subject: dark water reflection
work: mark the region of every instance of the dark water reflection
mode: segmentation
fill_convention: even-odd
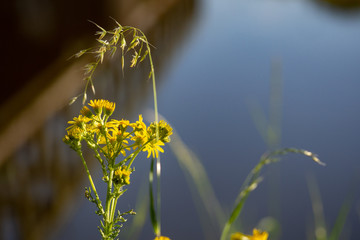
[[[60,46],[52,57],[42,54],[38,61],[31,61],[34,55],[26,55],[23,61],[32,63],[27,69],[25,62],[19,65],[20,71],[11,70],[17,79],[24,79],[24,72],[34,69],[28,79],[45,78],[50,75],[42,74],[42,68],[56,69],[53,73],[59,81],[68,75],[72,80],[64,83],[64,89],[73,88],[72,92],[61,92],[56,100],[46,100],[39,105],[34,104],[40,95],[27,93],[21,103],[12,103],[12,118],[28,106],[42,106],[44,116],[23,125],[26,129],[18,129],[19,136],[29,136],[24,139],[10,140],[18,150],[11,155],[1,159],[0,180],[2,190],[0,194],[1,239],[99,239],[97,231],[98,220],[93,213],[93,207],[83,196],[83,190],[88,184],[78,157],[61,142],[66,122],[78,113],[81,106],[79,101],[71,107],[65,106],[67,100],[81,91],[82,85],[74,83],[81,73],[77,71],[83,63],[66,62],[66,56],[91,44],[94,29],[88,26],[85,19],[91,19],[104,26],[112,26],[108,16],[114,16],[119,22],[145,28],[151,41],[156,47],[155,58],[158,77],[159,109],[203,163],[216,193],[225,210],[229,211],[243,180],[263,152],[277,146],[304,148],[316,152],[327,165],[324,169],[299,156],[288,156],[283,163],[267,168],[265,181],[249,198],[242,216],[244,231],[249,232],[264,217],[271,216],[278,219],[282,227],[281,239],[309,239],[314,229],[310,195],[306,180],[315,175],[322,197],[327,226],[331,228],[344,201],[349,193],[353,194],[350,213],[341,239],[359,239],[360,198],[358,189],[360,116],[359,106],[360,50],[358,43],[360,39],[360,14],[356,3],[350,11],[331,3],[323,5],[320,1],[206,1],[199,3],[191,0],[173,4],[156,22],[148,20],[138,21],[138,13],[126,15],[139,4],[152,1],[116,2],[109,1],[93,10],[85,11],[74,20],[66,19],[64,26],[59,22],[55,36],[49,35]],[[183,174],[172,153],[168,150],[163,156],[163,233],[174,239],[204,239],[200,218]],[[125,81],[116,59],[103,65],[96,78],[97,97],[105,97],[116,102],[118,111],[114,117],[134,118],[152,104],[151,82],[145,80],[148,72],[147,66],[125,71]],[[121,210],[134,208],[139,193],[145,199],[148,165],[145,158],[137,163],[131,187],[120,205]],[[48,52],[50,48],[38,41],[33,45],[21,44],[17,42],[21,51],[37,48],[42,52]],[[104,191],[98,169],[88,152],[91,168],[100,191]],[[153,239],[148,220],[142,231],[137,233],[141,239]],[[265,139],[269,122],[277,134],[271,143]],[[218,228],[207,228],[207,239],[217,239]],[[49,89],[45,80],[34,80],[37,84],[32,89]],[[63,61],[67,63],[53,68],[51,63]],[[6,127],[8,118],[2,117],[1,124]],[[64,34],[69,27],[73,28],[71,36]],[[13,147],[1,145],[2,152]],[[20,85],[13,85],[8,89],[17,89]],[[9,66],[17,63],[15,57]],[[129,222],[125,230],[131,230]],[[77,28],[79,22],[86,24]],[[212,221],[206,218],[205,225]],[[65,9],[59,16],[67,14]],[[124,230],[123,239],[128,237]]]
[[[114,22],[107,16],[112,16],[120,22],[141,28],[154,46],[158,46],[153,56],[160,87],[162,69],[173,56],[175,48],[186,36],[183,31],[189,28],[189,24],[193,19],[195,8],[194,1],[134,1],[130,3],[123,1],[106,1],[90,6],[91,2],[79,2],[73,4],[54,2],[45,6],[36,2],[8,3],[9,32],[13,34],[13,41],[5,38],[5,45],[11,44],[15,47],[4,53],[9,59],[2,69],[2,76],[11,77],[12,81],[4,82],[6,91],[2,96],[2,111],[9,113],[1,119],[1,149],[0,160],[1,164],[0,185],[3,190],[0,195],[0,212],[1,218],[0,239],[98,239],[97,225],[99,220],[93,215],[92,205],[84,201],[83,190],[88,184],[78,157],[61,141],[67,121],[76,116],[81,108],[80,100],[71,106],[67,106],[70,98],[82,92],[81,69],[89,59],[68,61],[67,58],[80,49],[94,44],[93,35],[96,29],[85,20],[90,19],[107,28],[114,27]],[[122,74],[119,58],[100,66],[96,84],[96,98],[106,98],[116,102],[118,111],[116,118],[134,118],[152,97],[152,86],[150,81],[146,81],[150,68],[145,65],[134,70],[127,70]],[[86,153],[98,184],[101,178],[96,172],[97,167],[92,165],[92,154]],[[93,219],[93,231],[87,229],[88,219]],[[14,56],[24,56],[18,65]],[[148,11],[161,3],[162,6],[153,11]],[[92,7],[80,9],[83,4]],[[85,211],[79,211],[82,206],[86,206]],[[27,117],[25,121],[18,120],[21,117]]]

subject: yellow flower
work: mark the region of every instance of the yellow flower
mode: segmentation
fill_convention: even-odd
[[[105,115],[110,116],[113,112],[115,109],[115,103],[111,102],[110,102],[107,100],[100,99],[98,100],[90,100],[89,106],[91,106],[94,110],[97,115],[100,115],[104,109],[104,111]]]
[[[92,107],[94,110],[96,114],[100,115],[102,112],[103,102],[106,100],[90,100],[90,103],[88,105]]]
[[[113,102],[105,101],[104,106],[103,104],[103,109],[105,113],[105,115],[109,116],[112,115],[113,111],[114,113],[115,107],[115,103]]]
[[[164,152],[164,150],[159,146],[163,146],[165,144],[160,140],[156,142],[155,138],[154,140],[150,142],[144,147],[143,151],[147,151],[148,153],[147,157],[148,159],[151,155],[155,158],[159,157],[158,156],[158,152]]]
[[[173,130],[170,125],[166,122],[162,120],[159,123],[159,135],[160,139],[164,142],[170,142],[170,137],[173,133]]]
[[[169,124],[162,120],[161,120],[158,125],[159,136],[159,140],[160,140],[165,143],[170,142],[170,135],[172,135],[173,131]],[[147,130],[149,135],[155,137],[156,135],[156,123],[151,123]]]
[[[128,120],[123,120],[123,119],[119,121],[119,120],[112,119],[112,120],[106,123],[106,127],[113,130],[117,132],[118,138],[121,139],[130,138],[131,136],[129,132],[126,132],[127,127],[131,124],[130,123]]]
[[[120,121],[116,120],[112,119],[113,120],[107,121],[105,127],[106,125],[106,128],[116,131],[118,131],[118,127],[119,123],[118,122]]]
[[[117,121],[118,125],[118,129],[123,132],[126,130],[126,129],[130,124],[131,123],[127,120],[121,119],[123,120]]]
[[[163,236],[159,236],[154,239],[155,240],[172,240],[170,238]]]
[[[141,114],[139,116],[139,120],[134,123],[130,124],[133,127],[134,131],[141,132],[146,131],[146,126],[144,122],[143,123],[143,118]]]
[[[88,123],[91,119],[88,118],[81,115],[77,116],[79,117],[74,117],[72,121],[68,121],[68,124],[72,124],[72,125],[66,128],[67,132],[67,133],[71,139],[75,139],[82,140],[86,133],[87,133],[87,129]]]
[[[128,124],[133,128],[133,132],[134,134],[131,138],[132,141],[134,141],[133,149],[140,147],[147,142],[148,142],[149,138],[148,134],[146,130],[147,127],[143,121],[143,119],[142,115],[139,115],[139,120],[134,123],[133,123]],[[120,130],[120,125],[119,128]]]
[[[268,233],[266,231],[262,232],[256,229],[253,229],[253,236],[247,235],[237,232],[231,235],[231,240],[267,240],[268,238]]]
[[[119,154],[119,152],[125,156],[126,156],[126,154],[125,150],[130,150],[127,145],[128,141],[120,136],[119,137],[119,132],[116,127],[113,129],[106,129],[106,138],[102,134],[99,140],[99,144],[105,144],[105,145],[102,149],[104,153],[111,157],[114,157],[114,154]]]
[[[86,106],[84,106],[80,112],[80,113],[86,117],[90,118],[94,115],[93,114],[90,109]]]
[[[148,141],[148,137],[146,133],[144,132],[136,132],[135,131],[134,136],[132,136],[131,140],[134,141],[133,148],[134,149],[138,148],[142,146]]]
[[[115,171],[113,181],[117,184],[121,184],[126,185],[130,184],[130,174],[132,173],[131,169],[127,169],[127,167],[125,166],[123,166],[121,167]]]
[[[74,117],[73,120],[69,121],[68,120],[68,124],[73,124],[65,129],[67,130],[70,130],[77,127],[83,129],[85,129],[85,126],[91,119],[87,117],[80,115],[78,117]]]
[[[74,127],[67,132],[69,137],[73,139],[77,139],[81,140],[83,138],[84,134],[84,130],[78,127]]]

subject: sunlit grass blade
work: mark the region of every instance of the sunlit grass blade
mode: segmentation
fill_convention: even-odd
[[[170,146],[178,161],[180,166],[184,172],[187,177],[189,185],[192,190],[193,195],[198,207],[204,207],[205,213],[201,213],[201,209],[197,209],[200,213],[200,217],[207,221],[206,223],[201,223],[209,228],[209,221],[213,221],[212,223],[219,230],[225,219],[225,215],[223,210],[217,198],[213,189],[209,178],[201,162],[197,157],[191,150],[181,139],[173,128],[173,136]],[[209,229],[204,229],[205,234]]]
[[[140,233],[144,226],[147,218],[148,208],[148,202],[149,200],[146,191],[147,186],[146,181],[143,181],[143,183],[140,187],[137,195],[136,200],[135,208],[137,213],[135,219],[134,217],[130,228],[127,232],[126,235],[126,239],[130,239],[135,240],[139,238]]]
[[[319,189],[316,181],[314,177],[308,177],[307,181],[313,210],[314,218],[315,230],[315,234],[316,240],[326,240],[327,238],[327,231],[323,209],[323,206]]]
[[[352,200],[352,196],[348,196],[345,200],[340,209],[336,220],[333,228],[331,232],[329,237],[327,236],[329,232],[325,224],[325,219],[323,211],[323,205],[321,199],[320,192],[318,186],[314,177],[313,177],[308,181],[308,185],[313,208],[315,224],[315,234],[316,240],[336,240],[340,238],[341,233],[345,225],[347,217],[350,211]]]
[[[329,239],[330,240],[335,240],[340,239],[340,235],[345,225],[347,217],[350,211],[352,203],[352,197],[348,197],[344,202],[342,205],[337,218],[335,222],[334,226],[330,234]]]
[[[285,148],[283,149],[276,150],[262,156],[259,162],[248,175],[243,184],[240,192],[235,202],[233,210],[230,215],[230,216],[223,229],[220,240],[224,240],[227,239],[231,226],[233,223],[239,216],[242,210],[243,206],[247,199],[249,195],[257,186],[261,179],[259,175],[262,169],[265,165],[273,163],[279,161],[279,157],[291,153],[302,154],[309,157],[314,161],[321,165],[326,165],[320,161],[316,155],[309,151],[300,149],[290,148]]]

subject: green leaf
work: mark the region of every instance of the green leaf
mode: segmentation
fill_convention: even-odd
[[[340,210],[333,228],[330,235],[329,240],[335,240],[340,239],[340,235],[343,229],[346,222],[347,217],[350,211],[351,207],[352,198],[347,198],[342,205]]]

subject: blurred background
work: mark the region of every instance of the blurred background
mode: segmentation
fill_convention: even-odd
[[[360,126],[360,0],[139,0],[135,1],[117,0],[96,1],[16,0],[2,3],[1,13],[2,27],[1,90],[0,99],[0,239],[99,239],[98,227],[99,221],[94,206],[84,198],[84,191],[88,180],[77,155],[62,142],[67,122],[77,115],[82,106],[80,100],[69,106],[70,99],[83,92],[82,68],[91,58],[69,59],[74,53],[96,44],[94,33],[98,30],[88,19],[107,29],[115,27],[112,17],[123,25],[130,25],[142,29],[154,47],[153,51],[157,81],[159,112],[176,130],[172,145],[162,155],[162,233],[173,239],[219,239],[220,233],[244,179],[265,152],[282,147],[296,147],[314,152],[327,164],[325,168],[300,155],[287,155],[282,162],[266,167],[263,173],[264,180],[248,199],[235,229],[250,233],[254,227],[260,226],[270,231],[271,239],[320,239],[338,226],[342,230],[339,239],[360,239],[360,164]],[[89,98],[104,98],[117,103],[116,118],[136,119],[143,112],[149,121],[153,120],[149,113],[153,108],[152,83],[147,78],[149,67],[145,64],[122,73],[119,58],[115,57],[101,65],[95,77],[96,96],[89,94]],[[135,163],[136,170],[132,175],[132,183],[120,203],[120,210],[125,211],[133,208],[139,213],[125,224],[119,239],[154,239],[147,211],[149,161],[145,155]],[[90,153],[86,154],[99,191],[105,191],[101,181],[101,171]],[[197,186],[191,173],[204,178],[204,169],[209,179]],[[201,195],[201,184],[213,194]]]

